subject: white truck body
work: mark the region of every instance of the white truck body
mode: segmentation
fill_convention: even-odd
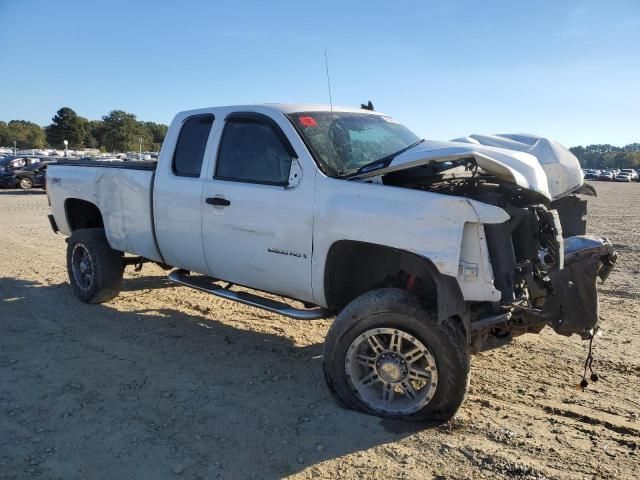
[[[302,320],[323,318],[338,313],[328,332],[323,353],[324,376],[330,391],[341,405],[377,415],[423,421],[451,419],[464,399],[469,371],[469,354],[502,345],[518,334],[539,332],[547,324],[563,335],[578,334],[592,340],[599,320],[596,278],[606,279],[617,257],[610,242],[586,235],[586,201],[577,194],[596,193],[582,184],[582,172],[574,156],[555,142],[529,135],[471,136],[456,142],[424,141],[386,115],[369,111],[313,105],[258,105],[204,109],[180,113],[173,119],[157,162],[121,162],[58,164],[48,167],[47,191],[52,208],[51,227],[67,236],[67,267],[72,290],[85,303],[103,303],[115,297],[122,287],[124,267],[151,261],[173,270],[168,280],[216,296]],[[303,308],[262,295],[233,288],[235,284],[301,301]]]
[[[318,105],[288,105],[276,104],[210,108],[181,112],[172,121],[156,165],[137,161],[135,165],[51,165],[48,174],[48,193],[55,222],[61,233],[70,236],[74,228],[69,221],[67,200],[76,199],[91,203],[100,210],[107,239],[112,248],[171,266],[325,307],[329,306],[325,284],[326,264],[331,247],[341,241],[356,241],[379,245],[418,255],[432,263],[440,274],[455,278],[465,301],[497,302],[500,298],[487,245],[485,226],[507,222],[511,216],[503,208],[462,196],[386,185],[380,179],[386,174],[427,165],[471,159],[486,173],[549,202],[571,192],[582,184],[582,172],[576,159],[557,143],[538,137],[522,135],[462,138],[454,142],[425,141],[395,156],[386,167],[362,171],[345,179],[325,174],[287,114],[306,112],[354,113],[389,118],[382,113]],[[226,124],[225,117],[240,112],[259,114],[271,120],[285,135],[298,157],[292,160],[290,182],[284,186],[229,181],[215,178],[218,150]],[[200,173],[192,177],[175,175],[171,163],[184,121],[199,115],[212,115],[214,119],[208,136]],[[205,202],[212,197],[228,200],[232,206],[212,206]]]
[[[225,107],[183,112],[174,117],[160,153],[156,169],[113,168],[67,165],[56,165],[49,168],[49,196],[54,217],[61,232],[69,236],[72,232],[65,213],[65,199],[76,198],[93,203],[101,210],[108,242],[114,249],[254,288],[326,306],[323,280],[326,256],[332,244],[340,240],[356,240],[388,246],[415,253],[431,260],[441,273],[456,277],[466,300],[495,301],[500,297],[493,284],[493,276],[484,238],[483,224],[505,222],[509,217],[502,209],[469,199],[358,181],[346,181],[329,177],[319,170],[307,148],[283,112],[327,109],[316,105],[278,106],[255,106]],[[224,127],[223,117],[238,110],[267,114],[282,128],[298,154],[297,163],[302,177],[293,189],[213,179],[217,147]],[[212,113],[217,118],[211,129],[200,178],[177,177],[171,170],[171,160],[182,122],[191,115]],[[501,173],[508,162],[511,177],[537,190],[547,193],[545,173],[531,155],[494,149],[496,167]],[[213,207],[204,203],[204,198],[217,195],[230,198],[234,208]],[[436,153],[447,160],[470,149],[466,145]],[[477,265],[478,273],[464,279],[464,265]],[[422,157],[424,151],[419,145],[414,156]],[[479,148],[482,158],[486,158],[486,148]],[[336,107],[336,111],[363,111]],[[288,254],[268,253],[269,248]]]

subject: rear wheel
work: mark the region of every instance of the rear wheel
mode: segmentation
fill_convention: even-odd
[[[453,318],[439,323],[434,313],[425,308],[416,297],[401,289],[380,289],[365,294],[353,301],[339,314],[330,330],[325,343],[324,358],[325,378],[331,392],[340,405],[372,414],[412,421],[446,421],[454,415],[464,400],[469,379],[469,355],[465,337]]]
[[[26,177],[20,178],[20,179],[18,183],[19,187],[24,190],[31,189],[33,186],[33,182],[30,178]]]
[[[122,253],[111,248],[107,241],[103,228],[76,230],[69,239],[67,249],[67,264],[69,280],[73,291],[80,300],[86,303],[102,303],[112,299],[118,295],[121,289],[124,268],[122,261]]]

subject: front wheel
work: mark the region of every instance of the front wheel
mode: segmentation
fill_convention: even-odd
[[[104,229],[97,228],[81,229],[74,232],[68,240],[67,253],[67,268],[71,287],[78,298],[85,303],[102,303],[112,299],[118,295],[121,289],[124,268],[122,261],[122,253],[111,248],[106,238]]]
[[[380,416],[413,421],[445,421],[451,419],[464,400],[468,385],[470,363],[466,339],[457,322],[451,318],[439,323],[435,314],[423,306],[416,297],[401,289],[381,289],[366,293],[349,304],[337,317],[328,334],[323,355],[325,379],[332,394],[341,406]]]
[[[21,189],[26,190],[31,189],[33,186],[33,182],[30,178],[26,177],[20,178],[20,179],[18,184]]]

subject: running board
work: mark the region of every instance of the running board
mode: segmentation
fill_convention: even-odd
[[[211,277],[203,276],[192,276],[184,270],[175,270],[167,276],[171,282],[193,288],[220,297],[233,301],[279,314],[292,318],[302,320],[313,320],[325,318],[331,316],[329,310],[320,307],[311,309],[297,309],[287,304],[244,292],[233,291],[216,284]]]

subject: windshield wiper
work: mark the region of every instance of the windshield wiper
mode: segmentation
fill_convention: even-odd
[[[347,173],[350,171],[343,172],[339,172],[340,176],[344,175],[348,178],[354,177],[367,172],[380,169],[385,168],[390,164],[395,157],[416,146],[424,141],[424,139],[420,139],[412,144],[397,151],[374,161],[368,163],[360,167],[353,173]]]

